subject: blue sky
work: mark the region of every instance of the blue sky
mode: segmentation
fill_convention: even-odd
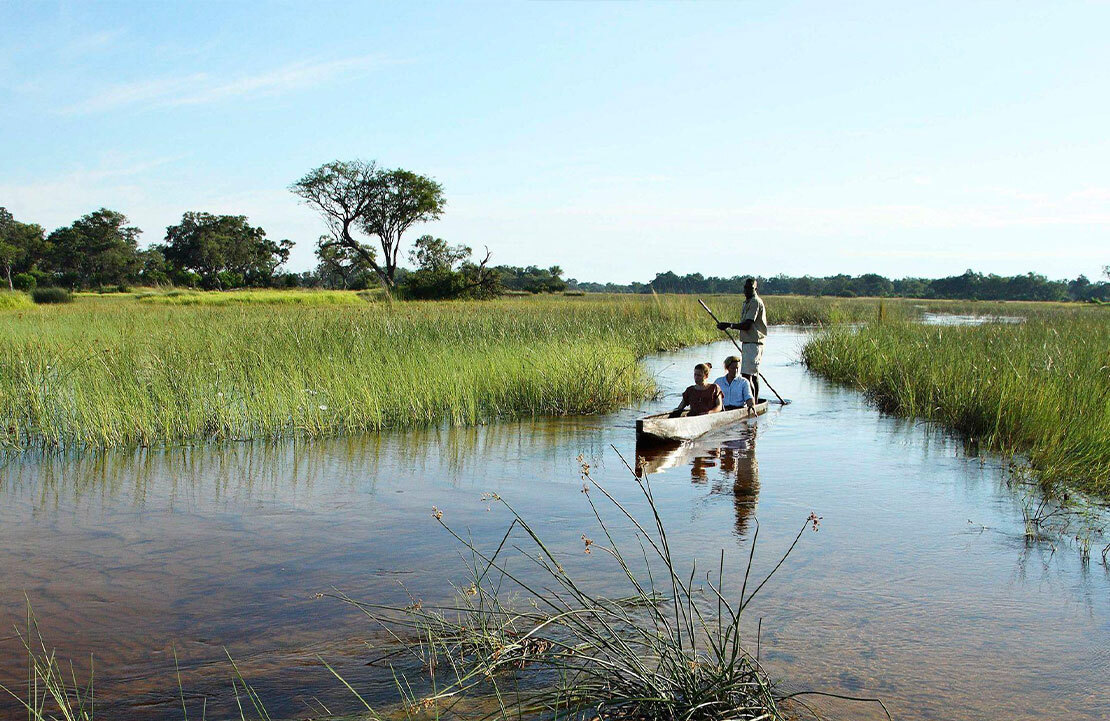
[[[1110,259],[1110,42],[1110,4],[1102,3],[433,3],[16,3],[0,1],[0,202],[21,219],[53,229],[103,205],[126,213],[153,243],[188,210],[244,214],[274,237],[296,240],[291,269],[308,269],[323,222],[286,190],[306,170],[333,159],[365,158],[431,175],[447,189],[448,213],[424,231],[479,249],[489,245],[495,263],[559,265],[579,280],[645,281],[661,270],[722,275],[864,273],[937,276],[976,270],[1009,274],[1033,270],[1053,277],[1096,276]]]

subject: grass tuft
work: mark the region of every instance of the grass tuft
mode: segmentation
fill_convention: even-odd
[[[0,291],[0,311],[31,308],[34,305],[29,295],[25,293],[17,291],[5,291]]]
[[[641,518],[590,476],[589,466],[582,463],[583,491],[597,525],[597,541],[582,535],[585,554],[609,564],[627,583],[627,597],[600,595],[590,589],[590,583],[566,570],[576,564],[546,544],[529,521],[496,493],[486,497],[509,511],[511,523],[495,549],[485,552],[467,535],[452,529],[438,508],[432,514],[460,545],[461,556],[468,560],[468,584],[456,588],[456,600],[438,608],[416,601],[402,608],[343,599],[362,610],[395,640],[390,658],[402,653],[424,668],[425,685],[404,684],[406,709],[457,714],[456,706],[470,697],[496,697],[499,706],[487,718],[593,718],[602,721],[717,721],[721,719],[791,719],[781,702],[801,695],[778,692],[756,656],[746,651],[741,626],[745,609],[784,563],[809,526],[816,530],[819,518],[812,513],[776,565],[759,583],[750,578],[758,535],[757,529],[738,595],[727,590],[724,551],[708,572],[678,570],[648,477],[633,475],[647,505]]]
[[[59,304],[72,302],[73,298],[70,292],[66,289],[54,287],[47,287],[45,288],[37,288],[31,291],[31,297],[35,304]]]

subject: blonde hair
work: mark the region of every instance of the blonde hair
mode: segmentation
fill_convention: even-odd
[[[702,363],[698,363],[694,368],[695,371],[701,369],[707,376],[712,368],[711,362],[706,362]]]

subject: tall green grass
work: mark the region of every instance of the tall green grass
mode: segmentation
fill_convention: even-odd
[[[7,447],[113,446],[187,440],[321,435],[443,422],[470,424],[514,416],[601,413],[651,394],[654,384],[635,361],[647,353],[718,339],[719,335],[694,298],[638,296],[532,297],[480,302],[365,302],[356,293],[260,292],[202,294],[197,305],[162,304],[191,294],[154,296],[136,301],[82,296],[72,305],[0,317],[0,438]],[[773,300],[771,320],[832,320],[852,316],[848,306],[811,299]],[[738,319],[743,297],[729,296],[709,299],[722,318]],[[338,306],[313,304],[334,297],[353,299]],[[874,312],[863,304],[852,305],[861,316]]]
[[[327,435],[444,422],[463,424],[530,415],[601,413],[651,394],[654,385],[635,361],[648,353],[721,339],[710,320],[692,296],[533,296],[482,302],[368,302],[356,292],[247,291],[223,293],[162,293],[135,298],[78,296],[73,304],[35,307],[32,312],[0,315],[0,445],[11,447],[105,447],[193,440]],[[856,323],[882,314],[895,319],[917,311],[909,302],[769,296],[766,300],[772,323]],[[713,296],[704,298],[721,319],[738,320],[743,296]]]
[[[721,719],[784,721],[800,716],[782,702],[817,691],[785,694],[771,682],[758,657],[759,638],[743,637],[744,610],[781,567],[810,525],[816,532],[820,518],[811,513],[778,563],[761,580],[750,576],[759,533],[754,536],[738,594],[727,589],[726,579],[737,563],[726,560],[723,548],[707,569],[680,569],[674,558],[650,482],[645,476],[634,476],[647,507],[639,516],[590,476],[589,465],[582,464],[583,493],[596,524],[596,541],[584,535],[579,549],[618,573],[627,595],[616,597],[595,592],[589,579],[568,572],[574,557],[547,544],[528,520],[496,493],[486,497],[509,512],[511,521],[496,548],[484,549],[466,534],[452,528],[435,507],[432,515],[455,539],[468,566],[466,581],[455,586],[455,598],[442,605],[389,606],[336,595],[361,609],[395,641],[381,660],[396,658],[401,665],[417,661],[423,678],[412,678],[391,664],[408,711],[424,710],[429,718],[461,718],[457,709],[469,698],[496,698],[499,704],[485,719],[594,719],[598,721],[717,721]],[[877,703],[885,713],[886,708],[879,699],[839,696],[846,699]],[[380,717],[363,701],[372,718]]]
[[[23,292],[2,290],[0,293],[0,311],[31,308],[34,305],[29,295]]]
[[[884,410],[938,421],[995,450],[1025,455],[1041,480],[1110,498],[1110,315],[1100,308],[1045,306],[1026,309],[1026,322],[1019,324],[992,323],[969,327],[943,327],[906,323],[872,323],[860,328],[833,327],[810,341],[802,352],[807,367],[827,377],[865,390]]]
[[[220,292],[207,292],[174,290],[167,292],[146,292],[137,295],[137,299],[143,303],[183,306],[222,306],[242,304],[327,306],[332,305],[359,305],[372,298],[371,292],[337,291],[320,290],[312,291],[290,290],[251,290]]]

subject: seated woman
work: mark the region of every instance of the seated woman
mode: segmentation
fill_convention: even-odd
[[[711,367],[711,363],[698,363],[694,369],[694,385],[689,386],[684,392],[679,406],[671,412],[670,417],[679,417],[684,409],[689,406],[689,416],[693,416],[720,412],[723,408],[723,394],[720,387],[713,383],[706,383]]]

